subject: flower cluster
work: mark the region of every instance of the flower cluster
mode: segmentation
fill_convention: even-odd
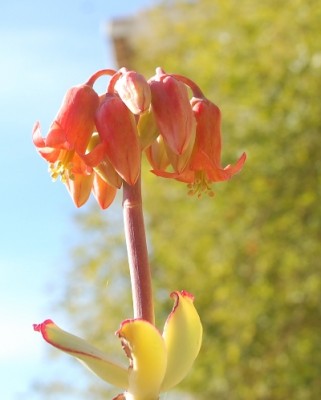
[[[183,76],[165,73],[161,68],[157,68],[155,76],[147,80],[139,73],[122,68],[118,71],[108,70],[97,71],[85,84],[70,89],[67,93],[46,138],[41,137],[40,124],[36,123],[33,130],[33,141],[39,153],[49,164],[49,170],[54,181],[59,177],[66,186],[76,206],[80,207],[87,201],[92,191],[102,209],[109,206],[124,181],[131,185],[135,184],[140,174],[141,154],[145,153],[155,175],[171,178],[187,183],[190,189],[188,193],[200,195],[203,191],[212,196],[211,183],[229,179],[242,168],[246,157],[244,153],[234,166],[221,167],[221,117],[219,108],[205,97],[199,88],[194,82]],[[112,76],[105,94],[99,96],[93,87],[96,80],[103,75]]]

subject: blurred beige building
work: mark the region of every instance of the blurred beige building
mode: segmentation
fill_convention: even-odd
[[[129,69],[133,68],[132,67],[132,63],[134,51],[133,46],[130,39],[134,33],[136,31],[139,17],[132,17],[128,18],[124,18],[112,20],[109,24],[108,29],[109,36],[112,43],[113,50],[114,52],[115,62],[118,68],[125,66]]]

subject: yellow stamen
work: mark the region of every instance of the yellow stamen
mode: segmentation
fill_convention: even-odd
[[[213,197],[214,193],[211,188],[209,184],[209,182],[204,171],[196,171],[195,173],[195,177],[194,182],[187,185],[188,189],[189,189],[188,194],[189,196],[197,195],[198,198],[201,198],[203,193],[207,194],[209,197]]]
[[[61,181],[65,184],[68,179],[74,180],[74,177],[71,170],[73,166],[72,161],[74,155],[74,151],[62,150],[61,149],[59,157],[56,162],[50,164],[49,167],[49,172],[52,179],[54,182],[60,176]]]

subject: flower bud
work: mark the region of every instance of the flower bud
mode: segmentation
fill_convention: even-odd
[[[149,109],[151,101],[151,93],[150,88],[145,78],[140,74],[134,71],[128,71],[124,68],[120,70],[122,73],[121,77],[118,79],[115,85],[115,89],[119,95],[122,100],[133,114],[137,115],[142,113]]]

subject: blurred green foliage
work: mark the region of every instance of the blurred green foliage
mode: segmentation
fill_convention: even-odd
[[[320,204],[321,180],[321,115],[320,100],[321,78],[321,1],[224,1],[201,0],[186,2],[169,2],[152,13],[150,19],[150,34],[137,40],[137,59],[134,67],[150,74],[158,62],[168,72],[185,74],[200,84],[206,95],[221,107],[223,114],[223,158],[227,163],[234,162],[244,149],[249,157],[243,171],[231,181],[217,185],[215,199],[187,199],[178,183],[149,178],[145,193],[153,252],[153,265],[157,287],[164,288],[178,287],[193,291],[204,324],[205,332],[204,345],[195,370],[184,384],[199,399],[253,400],[258,399],[318,399],[321,395],[321,274],[321,208]]]
[[[156,177],[148,172],[144,173],[144,194],[147,226],[157,305],[157,323],[161,327],[171,305],[167,295],[174,289],[184,289],[192,292],[203,322],[205,334],[202,350],[193,371],[180,387],[195,399],[238,400],[318,400],[321,394],[321,208],[320,204],[321,136],[321,112],[320,103],[321,81],[321,4],[320,0],[264,1],[244,0],[197,0],[193,1],[170,1],[145,13],[143,26],[133,40],[136,55],[133,67],[148,77],[152,75],[156,66],[160,65],[168,72],[184,74],[196,81],[210,99],[220,106],[223,113],[223,164],[234,163],[244,150],[249,158],[242,172],[230,181],[215,185],[215,199],[187,197],[185,184]],[[70,273],[66,295],[70,310],[86,335],[103,347],[108,344],[107,333],[115,330],[122,319],[131,315],[129,281],[121,229],[121,215],[114,212],[106,215],[94,211],[81,217],[84,240],[76,252],[75,264]],[[116,338],[110,347],[118,347]]]

